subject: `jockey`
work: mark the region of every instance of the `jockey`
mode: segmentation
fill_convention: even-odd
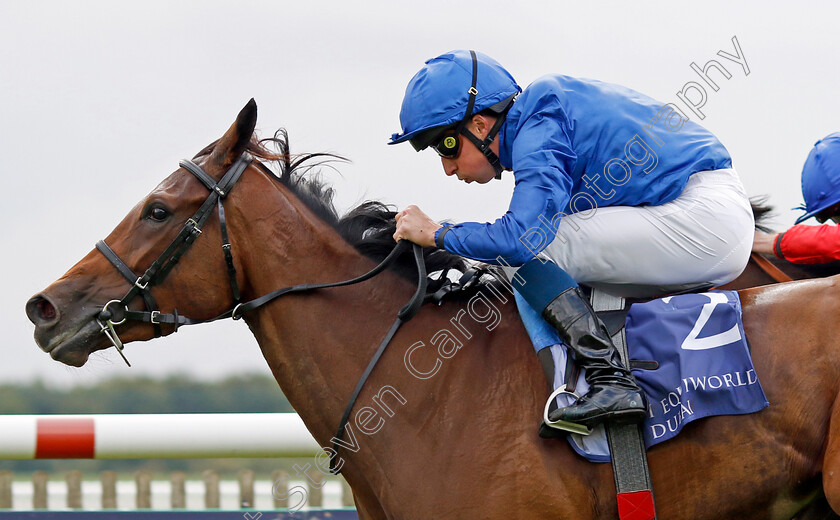
[[[478,52],[457,50],[429,60],[408,84],[400,113],[402,132],[392,135],[389,145],[409,141],[417,152],[431,146],[440,156],[445,174],[469,183],[486,183],[511,170],[516,182],[508,212],[492,223],[465,222],[442,226],[412,204],[398,213],[395,240],[405,239],[424,246],[434,246],[479,261],[519,267],[512,279],[519,294],[556,329],[585,371],[590,390],[572,405],[551,412],[550,419],[592,426],[604,421],[638,422],[646,415],[646,400],[630,371],[622,363],[608,333],[577,286],[581,282],[622,296],[662,294],[662,286],[677,287],[704,283],[723,284],[738,276],[747,263],[753,236],[753,220],[749,202],[725,148],[709,131],[690,121],[673,104],[665,104],[618,85],[560,75],[545,75],[522,91],[508,71],[492,58]],[[551,383],[554,370],[553,363],[543,367]]]
[[[760,253],[773,254],[779,258],[800,264],[812,264],[840,260],[840,227],[831,225],[814,226],[798,224],[814,216],[820,224],[831,219],[835,224],[840,223],[840,132],[835,132],[817,142],[809,154],[804,165],[801,176],[802,192],[805,204],[797,208],[807,211],[787,231],[774,235],[756,231],[753,250]]]

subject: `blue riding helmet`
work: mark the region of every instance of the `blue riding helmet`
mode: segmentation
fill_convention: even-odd
[[[475,52],[475,77],[471,51],[456,50],[428,60],[423,67],[411,80],[407,86],[400,113],[401,133],[393,133],[389,145],[411,140],[415,149],[419,151],[427,147],[435,137],[424,131],[438,128],[442,130],[452,126],[485,109],[509,103],[521,90],[509,72],[493,59],[482,53]],[[471,86],[475,82],[474,107],[466,114],[471,98]]]
[[[801,176],[802,192],[805,204],[793,209],[801,209],[807,212],[794,222],[797,224],[840,202],[840,132],[835,132],[818,141],[809,154],[805,162]]]

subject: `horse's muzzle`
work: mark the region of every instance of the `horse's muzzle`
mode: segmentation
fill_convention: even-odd
[[[27,302],[25,307],[27,316],[35,326],[34,339],[41,350],[48,353],[55,359],[63,363],[73,366],[81,366],[86,361],[91,349],[92,342],[100,339],[101,334],[96,326],[92,316],[62,316],[61,307],[57,299],[43,292],[34,296]]]

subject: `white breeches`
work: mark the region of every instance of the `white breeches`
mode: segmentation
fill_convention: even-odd
[[[723,284],[735,279],[745,267],[751,250],[754,233],[754,222],[749,200],[734,168],[695,173],[691,176],[682,194],[673,201],[657,206],[626,206],[600,207],[590,211],[566,216],[559,223],[556,237],[541,254],[547,256],[579,282],[622,296],[654,296],[662,292],[653,287],[669,286],[674,287],[704,283]]]

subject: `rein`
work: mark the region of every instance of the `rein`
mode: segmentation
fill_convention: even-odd
[[[124,346],[114,327],[128,320],[150,323],[155,327],[155,338],[162,335],[160,324],[173,324],[177,333],[178,326],[206,323],[228,318],[239,320],[244,313],[262,306],[283,295],[351,285],[365,281],[382,272],[406,250],[410,242],[400,241],[388,255],[374,268],[361,276],[345,281],[315,284],[303,284],[282,288],[244,303],[240,302],[240,297],[222,202],[252,160],[248,154],[242,154],[217,184],[200,166],[189,160],[182,160],[179,164],[199,179],[211,191],[206,200],[164,251],[140,277],[136,275],[102,239],[95,246],[133,286],[122,299],[108,301],[94,319],[128,366],[131,366],[123,353]],[[176,307],[171,314],[159,312],[149,286],[160,284],[201,233],[201,229],[216,206],[221,228],[222,247],[227,265],[235,306],[229,311],[210,319],[191,319],[178,314]],[[407,304],[398,312],[396,320],[383,339],[360,378],[342,415],[336,435],[332,438],[333,450],[330,460],[330,470],[335,474],[340,473],[341,466],[335,467],[337,456],[337,442],[343,437],[350,414],[365,383],[388,345],[402,324],[414,317],[424,303],[428,282],[422,247],[412,243],[418,274],[417,290]],[[129,310],[128,303],[138,295],[142,296],[148,311]]]
[[[788,282],[793,280],[793,278],[789,276],[767,259],[758,253],[753,252],[750,256],[751,259],[757,266],[778,283]]]

